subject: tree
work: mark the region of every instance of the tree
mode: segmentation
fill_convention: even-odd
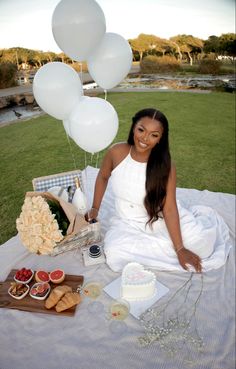
[[[1,52],[1,63],[6,62],[6,63],[9,62],[17,65],[18,64],[17,59],[18,59],[17,56],[15,49],[11,48],[12,49],[2,49]]]
[[[24,48],[16,47],[13,48],[5,49],[2,50],[0,61],[3,62],[10,62],[16,65],[18,70],[22,68],[22,67],[23,62],[26,66],[30,64],[32,65],[32,60],[34,52],[33,50]]]
[[[35,49],[33,58],[37,67],[40,68],[42,65],[44,57],[42,52],[40,51],[36,51]]]
[[[135,39],[130,39],[129,42],[133,51],[135,52],[135,51],[139,53],[140,61],[144,58],[143,57],[144,53],[151,54],[152,54],[154,50],[157,51],[161,51],[160,42],[161,39],[154,35],[151,35],[141,34]]]
[[[183,53],[187,54],[188,58],[191,66],[193,62],[193,57],[192,57],[194,53],[196,54],[202,53],[203,49],[203,40],[200,39],[192,36],[193,35],[188,35],[182,34],[184,35],[178,35],[170,38],[170,40],[174,45],[176,48],[180,58],[181,61],[182,59],[182,55]]]
[[[232,33],[226,33],[228,34],[223,34],[219,37],[218,37],[214,35],[210,36],[204,43],[204,50],[207,54],[212,53],[214,54],[216,58],[220,55],[223,56],[228,56],[230,60],[234,61],[233,60],[236,56],[236,34]]]
[[[56,57],[57,57],[56,53],[48,51],[49,52],[43,52],[44,58],[45,61],[47,62],[51,62],[55,61]]]
[[[16,80],[17,78],[17,71],[16,64],[14,64],[10,62],[2,62],[1,60],[0,69],[0,88],[7,88],[18,85],[17,84]]]
[[[176,50],[176,48],[174,44],[174,43],[169,40],[165,39],[160,39],[160,46],[163,56],[166,54],[171,54],[173,55]]]
[[[226,33],[228,34],[222,34],[219,38],[219,47],[221,54],[233,58],[236,56],[236,34],[230,33]]]
[[[142,60],[144,52],[148,49],[148,44],[146,40],[143,36],[146,36],[141,34],[141,35],[137,36],[139,37],[135,39],[130,39],[129,42],[131,46],[132,50],[133,50],[139,53],[139,57],[140,61]]]
[[[216,35],[212,35],[204,42],[204,46],[203,49],[205,53],[214,53],[216,56],[216,58],[219,54],[220,48],[220,44],[219,37],[215,36]]]

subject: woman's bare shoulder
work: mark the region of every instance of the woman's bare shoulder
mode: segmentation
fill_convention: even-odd
[[[111,154],[113,161],[113,168],[115,168],[128,154],[130,150],[130,146],[128,143],[124,142],[120,142],[113,145],[112,146],[109,150]]]
[[[171,168],[170,172],[175,174],[176,176],[176,165],[174,161],[171,161]]]
[[[124,142],[118,142],[120,143],[116,143],[111,146],[110,150],[115,153],[120,152],[125,153],[129,152],[130,148],[130,145],[128,143]]]

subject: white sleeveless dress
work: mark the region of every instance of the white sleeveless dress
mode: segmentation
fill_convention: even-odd
[[[107,263],[113,271],[120,271],[128,262],[135,261],[147,266],[161,270],[184,270],[179,263],[170,237],[164,219],[159,219],[154,223],[152,228],[146,224],[148,217],[147,212],[143,204],[145,193],[146,163],[141,163],[134,160],[129,153],[126,157],[112,172],[110,179],[115,198],[115,205],[116,215],[110,219],[110,224],[104,240],[104,249],[106,256]],[[225,263],[229,249],[229,232],[227,227],[222,218],[213,209],[203,206],[193,206],[188,209],[184,208],[177,199],[182,236],[185,247],[199,255],[202,259],[203,270],[208,270],[217,268]]]

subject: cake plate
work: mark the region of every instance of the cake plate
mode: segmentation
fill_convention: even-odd
[[[169,292],[169,288],[164,285],[158,281],[156,281],[156,291],[154,296],[150,299],[145,300],[141,301],[128,301],[130,306],[130,312],[135,318],[139,319],[139,316],[145,312],[148,309],[156,302],[162,297]],[[121,277],[119,277],[103,288],[104,291],[110,296],[115,299],[120,299],[122,298],[120,294],[121,286]]]

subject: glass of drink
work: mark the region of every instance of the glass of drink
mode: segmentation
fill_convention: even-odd
[[[113,302],[110,307],[110,319],[119,320],[125,320],[129,314],[130,309],[130,305],[129,304],[126,300],[120,299],[118,299]]]

